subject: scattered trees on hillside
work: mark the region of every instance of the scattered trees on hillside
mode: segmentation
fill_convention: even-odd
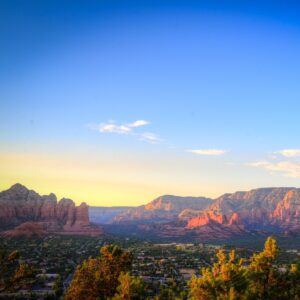
[[[279,250],[276,242],[273,238],[268,238],[263,251],[252,256],[250,260],[244,261],[236,256],[235,251],[231,251],[228,255],[224,250],[219,250],[216,261],[212,267],[203,268],[200,276],[193,276],[189,283],[189,288],[188,293],[177,288],[175,280],[167,287],[162,287],[158,295],[154,297],[157,300],[270,300],[300,300],[300,274],[299,267],[293,263],[287,270],[280,269],[276,263],[276,258]],[[71,284],[65,295],[65,300],[85,299],[90,300],[94,299],[129,300],[136,300],[147,299],[145,292],[145,286],[140,278],[131,276],[129,272],[131,267],[132,259],[131,254],[120,249],[119,247],[110,245],[102,248],[100,256],[95,258],[89,258],[80,266],[78,266]]]
[[[5,292],[13,292],[16,287],[22,287],[26,288],[30,287],[30,286],[35,275],[33,268],[27,264],[23,263],[19,264],[19,259],[20,255],[18,251],[13,251],[9,253],[4,245],[0,245],[0,291]]]

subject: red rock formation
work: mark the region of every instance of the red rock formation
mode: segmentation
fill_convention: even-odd
[[[61,199],[58,203],[56,197],[53,193],[48,196],[41,196],[35,192],[29,190],[25,187],[19,184],[16,184],[9,189],[0,193],[0,228],[4,229],[13,227],[26,223],[26,226],[16,227],[16,231],[18,234],[22,232],[26,233],[30,231],[30,228],[34,229],[35,227],[31,224],[34,224],[46,232],[66,234],[100,235],[101,231],[98,227],[92,226],[89,221],[88,211],[88,207],[84,202],[77,208],[71,199]]]
[[[300,226],[300,189],[288,188],[269,188],[267,189],[259,189],[246,192],[240,192],[232,194],[226,194],[214,200],[210,206],[203,210],[185,209],[179,213],[177,221],[173,221],[166,223],[156,223],[139,225],[139,229],[145,231],[146,234],[150,233],[162,237],[185,237],[189,236],[202,241],[214,239],[225,239],[237,235],[258,233],[269,234],[276,232],[294,232],[299,232]]]
[[[270,234],[280,232],[285,233],[287,232],[300,233],[300,189],[290,188],[263,188],[244,192],[239,192],[232,194],[226,194],[212,201],[202,209],[188,207],[188,204],[184,202],[184,198],[180,198],[178,202],[170,203],[172,199],[164,199],[161,197],[146,205],[131,209],[115,218],[119,222],[131,222],[138,221],[139,229],[151,234],[166,237],[193,236],[198,239],[221,239],[230,237],[236,235],[251,233],[266,233]]]
[[[85,226],[89,225],[88,205],[84,202],[79,205],[81,206],[76,207],[76,215],[75,220],[76,220],[74,225],[77,226]]]
[[[235,231],[238,227],[239,229],[243,228],[249,230],[264,230],[272,228],[276,228],[282,230],[296,231],[300,229],[300,190],[292,188],[272,188],[268,189],[259,189],[248,192],[240,192],[233,194],[227,194],[215,200],[213,204],[197,216],[188,220],[187,225],[187,229],[192,229],[204,227],[214,224],[219,224],[225,230]]]
[[[85,203],[81,203],[81,205],[77,207],[73,206],[70,206],[68,211],[68,215],[66,224],[64,226],[64,234],[89,235],[92,236],[96,236],[101,234],[102,232],[99,227],[94,225],[90,224],[89,220],[88,205]]]

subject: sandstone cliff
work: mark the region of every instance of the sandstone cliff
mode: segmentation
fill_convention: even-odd
[[[214,203],[194,217],[188,220],[187,225],[188,229],[209,227],[217,225],[224,229],[234,231],[238,229],[251,230],[281,231],[285,231],[296,232],[300,230],[300,190],[293,188],[265,188],[263,189],[258,189],[247,192],[239,192],[232,194],[226,194],[215,200]]]
[[[203,241],[215,239],[226,239],[237,235],[256,234],[299,234],[300,230],[300,189],[292,188],[262,188],[244,192],[238,192],[231,194],[226,194],[214,200],[205,199],[198,202],[195,198],[190,202],[183,197],[168,196],[158,198],[146,205],[129,210],[125,213],[121,214],[115,218],[116,223],[121,223],[123,227],[127,224],[137,224],[140,233],[154,236],[158,236],[162,238],[184,238],[189,237]]]
[[[20,235],[20,233],[27,231],[27,235],[30,235],[29,231],[35,231],[42,234],[45,232],[48,233],[71,234],[93,235],[97,235],[101,234],[101,230],[97,227],[89,223],[88,206],[84,203],[77,207],[75,205],[73,201],[65,198],[58,201],[55,195],[51,194],[47,196],[42,196],[20,184],[15,184],[9,189],[0,193],[0,230],[17,227],[15,234],[12,229],[7,233],[10,235]]]

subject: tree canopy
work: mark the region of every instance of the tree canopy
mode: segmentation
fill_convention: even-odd
[[[100,256],[93,258],[89,258],[82,263],[82,265],[78,266],[74,275],[74,277],[66,293],[65,298],[66,300],[87,299],[85,300],[100,299],[108,299],[113,297],[119,284],[119,277],[122,272],[128,272],[131,268],[132,260],[132,256],[129,252],[125,252],[117,246],[109,245],[100,249]]]
[[[236,257],[235,251],[231,251],[228,257],[222,249],[217,254],[217,262],[210,268],[203,268],[201,277],[194,276],[189,283],[190,290],[189,292],[190,300],[284,300],[296,300],[300,299],[300,273],[297,265],[291,265],[289,270],[281,271],[276,264],[276,260],[279,250],[275,239],[269,237],[265,243],[264,250],[258,254],[254,254],[250,259],[249,265]]]
[[[187,292],[178,289],[176,282],[171,280],[169,286],[161,286],[159,293],[153,298],[164,300],[258,300],[300,300],[300,273],[298,265],[293,264],[282,270],[276,261],[279,251],[276,240],[270,237],[266,241],[263,251],[255,254],[248,260],[239,259],[234,250],[227,252],[223,250],[218,250],[215,263],[210,267],[202,268],[200,276],[193,276],[188,284],[189,288]],[[71,284],[65,295],[66,300],[84,299],[91,300],[97,299],[124,300],[134,300],[147,299],[145,292],[145,285],[139,277],[131,276],[129,272],[131,268],[132,260],[131,254],[114,245],[110,245],[102,248],[98,257],[85,260],[82,265],[78,266]]]

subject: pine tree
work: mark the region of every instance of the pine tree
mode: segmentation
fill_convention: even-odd
[[[263,251],[257,254],[254,254],[250,260],[250,264],[247,268],[244,264],[242,260],[237,260],[234,251],[230,253],[228,258],[222,249],[217,253],[217,261],[212,268],[204,268],[202,271],[202,277],[198,278],[194,276],[189,282],[190,290],[190,300],[300,300],[300,273],[297,265],[292,264],[290,268],[287,272],[279,272],[276,262],[276,258],[278,254],[279,250],[276,242],[273,238],[269,237],[266,242]]]
[[[190,299],[193,300],[228,299],[241,299],[241,295],[242,295],[247,286],[247,281],[245,275],[246,270],[243,266],[243,261],[237,259],[234,251],[231,251],[228,257],[222,249],[217,254],[217,261],[212,268],[202,268],[202,277],[193,276],[189,283],[190,289]]]
[[[137,300],[144,299],[145,296],[144,291],[144,285],[141,279],[142,278],[130,276],[129,272],[126,273],[122,272],[119,277],[119,285],[117,288],[117,292],[113,298],[111,299],[114,300]]]
[[[95,258],[90,258],[84,261],[81,265],[77,267],[74,277],[66,293],[65,298],[67,300],[71,300],[84,299],[88,300],[97,299],[107,299],[113,297],[116,291],[118,284],[118,279],[122,271],[123,272],[127,272],[130,270],[132,261],[132,256],[129,252],[125,252],[117,246],[111,245],[102,248],[100,252],[101,255]]]
[[[265,243],[264,249],[261,253],[253,255],[247,274],[250,283],[248,291],[250,299],[273,299],[277,297],[277,300],[281,292],[278,284],[280,275],[276,267],[273,266],[276,258],[279,251],[276,240],[269,236]]]

